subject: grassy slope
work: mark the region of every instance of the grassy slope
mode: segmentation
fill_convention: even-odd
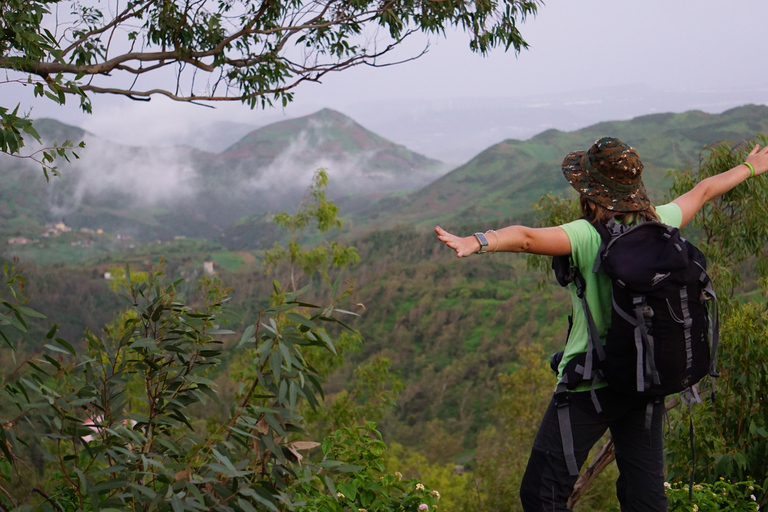
[[[562,160],[569,151],[586,149],[600,136],[616,136],[638,149],[645,165],[644,180],[655,203],[664,199],[653,190],[665,190],[667,171],[698,163],[698,154],[704,146],[723,140],[737,142],[761,132],[768,132],[768,106],[745,106],[718,115],[695,111],[678,114],[659,114],[644,116],[627,121],[601,123],[573,132],[546,131],[526,141],[506,140],[485,150],[470,161],[432,184],[405,198],[373,205],[366,213],[369,223],[363,226],[360,220],[356,225],[367,228],[399,223],[429,226],[438,223],[488,222],[503,217],[518,217],[544,194],[565,192],[570,189],[559,173]]]

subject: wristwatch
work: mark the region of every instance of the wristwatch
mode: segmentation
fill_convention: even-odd
[[[487,253],[488,241],[484,233],[480,232],[476,232],[478,233],[474,233],[475,238],[477,239],[480,245],[480,248],[477,254],[483,254]]]

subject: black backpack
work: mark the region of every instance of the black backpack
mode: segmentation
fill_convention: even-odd
[[[570,256],[554,256],[552,265],[559,283],[563,286],[574,283],[588,322],[588,351],[570,360],[555,393],[566,460],[571,474],[578,475],[567,409],[568,400],[567,391],[585,381],[593,381],[592,396],[597,412],[601,410],[594,391],[594,384],[604,379],[616,391],[661,399],[666,395],[682,392],[685,403],[700,399],[693,386],[708,374],[717,378],[716,359],[719,338],[715,291],[706,270],[706,259],[701,251],[681,236],[678,229],[655,221],[642,222],[633,226],[620,225],[612,220],[607,224],[592,223],[603,239],[592,272],[602,269],[612,282],[612,306],[611,321],[603,347],[585,297],[585,284],[579,270],[571,264]],[[562,353],[552,355],[551,366],[556,373]],[[645,426],[650,426],[653,401],[649,401]]]
[[[716,355],[718,343],[718,330],[715,293],[706,270],[706,259],[699,249],[680,236],[679,230],[658,222],[648,221],[629,227],[610,221],[607,225],[593,224],[603,240],[592,272],[602,269],[612,282],[613,307],[603,355],[596,345],[575,364],[576,370],[591,363],[596,369],[597,377],[605,379],[613,389],[628,393],[661,397],[688,389],[708,374],[716,377]],[[561,285],[580,278],[578,269],[571,267],[569,257],[556,257],[553,263]],[[572,376],[567,386],[572,389],[578,382]],[[584,299],[585,314],[591,317]],[[711,315],[708,307],[710,303],[715,305]],[[596,339],[596,333],[590,333],[590,339]]]

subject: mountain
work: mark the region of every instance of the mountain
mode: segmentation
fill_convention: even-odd
[[[280,210],[294,211],[318,167],[327,167],[331,178],[329,193],[341,207],[351,236],[397,225],[431,226],[435,224],[489,226],[511,219],[531,221],[530,206],[545,194],[570,191],[560,172],[561,159],[572,150],[588,148],[596,138],[606,135],[617,136],[638,149],[645,165],[644,178],[654,201],[664,200],[653,192],[663,191],[667,171],[697,164],[702,147],[722,140],[739,141],[768,130],[768,106],[745,106],[714,115],[695,110],[679,114],[653,114],[626,121],[604,122],[571,132],[547,130],[525,141],[509,139],[488,148],[446,175],[440,163],[412,152],[373,133],[342,114],[326,109],[309,116],[279,122],[252,131],[220,153],[211,153],[188,147],[140,148],[115,144],[83,131],[54,121],[39,120],[36,125],[46,140],[87,140],[80,159],[60,166],[64,176],[46,185],[38,166],[7,158],[0,159],[0,216],[7,231],[21,230],[25,219],[41,222],[65,219],[71,226],[97,228],[145,239],[166,239],[181,235],[215,239],[230,249],[256,249],[270,246],[277,236],[268,211]]]
[[[0,219],[30,218],[42,223],[63,220],[75,227],[98,228],[143,239],[167,239],[179,235],[212,238],[239,219],[278,209],[294,209],[310,184],[312,176],[319,167],[327,167],[331,178],[330,193],[348,204],[357,196],[371,196],[360,204],[366,205],[389,194],[416,190],[446,171],[440,162],[421,156],[372,133],[345,116],[330,110],[323,110],[313,115],[274,124],[253,131],[221,153],[216,154],[185,146],[139,148],[114,143],[82,130],[53,120],[37,120],[35,125],[43,139],[43,147],[62,140],[85,141],[87,146],[78,152],[80,159],[58,163],[63,176],[46,185],[39,167],[31,162],[7,157],[0,159],[0,176],[4,183],[0,196]],[[37,144],[29,144],[28,154],[40,148]]]
[[[328,168],[331,178],[329,192],[334,196],[345,194],[387,191],[420,188],[448,170],[440,162],[409,151],[405,146],[395,144],[364,128],[348,117],[329,109],[324,109],[312,115],[280,122],[253,131],[217,156],[215,178],[257,189],[298,189],[303,192],[309,184],[312,175],[320,167]]]
[[[431,226],[437,223],[486,225],[499,219],[524,218],[533,203],[547,193],[564,193],[571,190],[560,171],[561,161],[569,151],[586,149],[601,136],[615,136],[638,149],[644,164],[644,180],[654,201],[663,201],[667,171],[697,164],[702,147],[724,140],[738,142],[768,131],[768,107],[749,105],[717,114],[694,111],[678,114],[657,114],[638,117],[628,121],[604,122],[571,132],[548,130],[526,141],[506,140],[490,147],[466,163],[421,190],[398,199],[390,199],[372,205],[360,215],[366,228],[404,224]]]
[[[720,113],[732,107],[756,102],[765,103],[764,85],[748,81],[729,89],[719,89],[709,84],[699,88],[685,89],[668,88],[658,89],[643,83],[601,86],[588,81],[586,88],[559,93],[542,92],[517,96],[512,91],[508,95],[495,97],[482,95],[449,98],[389,100],[385,102],[373,100],[347,105],[344,112],[379,134],[421,153],[455,163],[454,167],[466,162],[481,150],[507,138],[526,140],[550,128],[573,131],[607,119],[626,120],[645,114],[697,110]]]

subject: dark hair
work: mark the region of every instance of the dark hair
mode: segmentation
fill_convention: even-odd
[[[581,213],[589,222],[605,223],[612,219],[616,219],[617,222],[627,225],[634,225],[640,221],[659,220],[654,207],[652,204],[645,210],[640,211],[622,212],[612,211],[593,201],[588,196],[580,195],[580,205]]]

